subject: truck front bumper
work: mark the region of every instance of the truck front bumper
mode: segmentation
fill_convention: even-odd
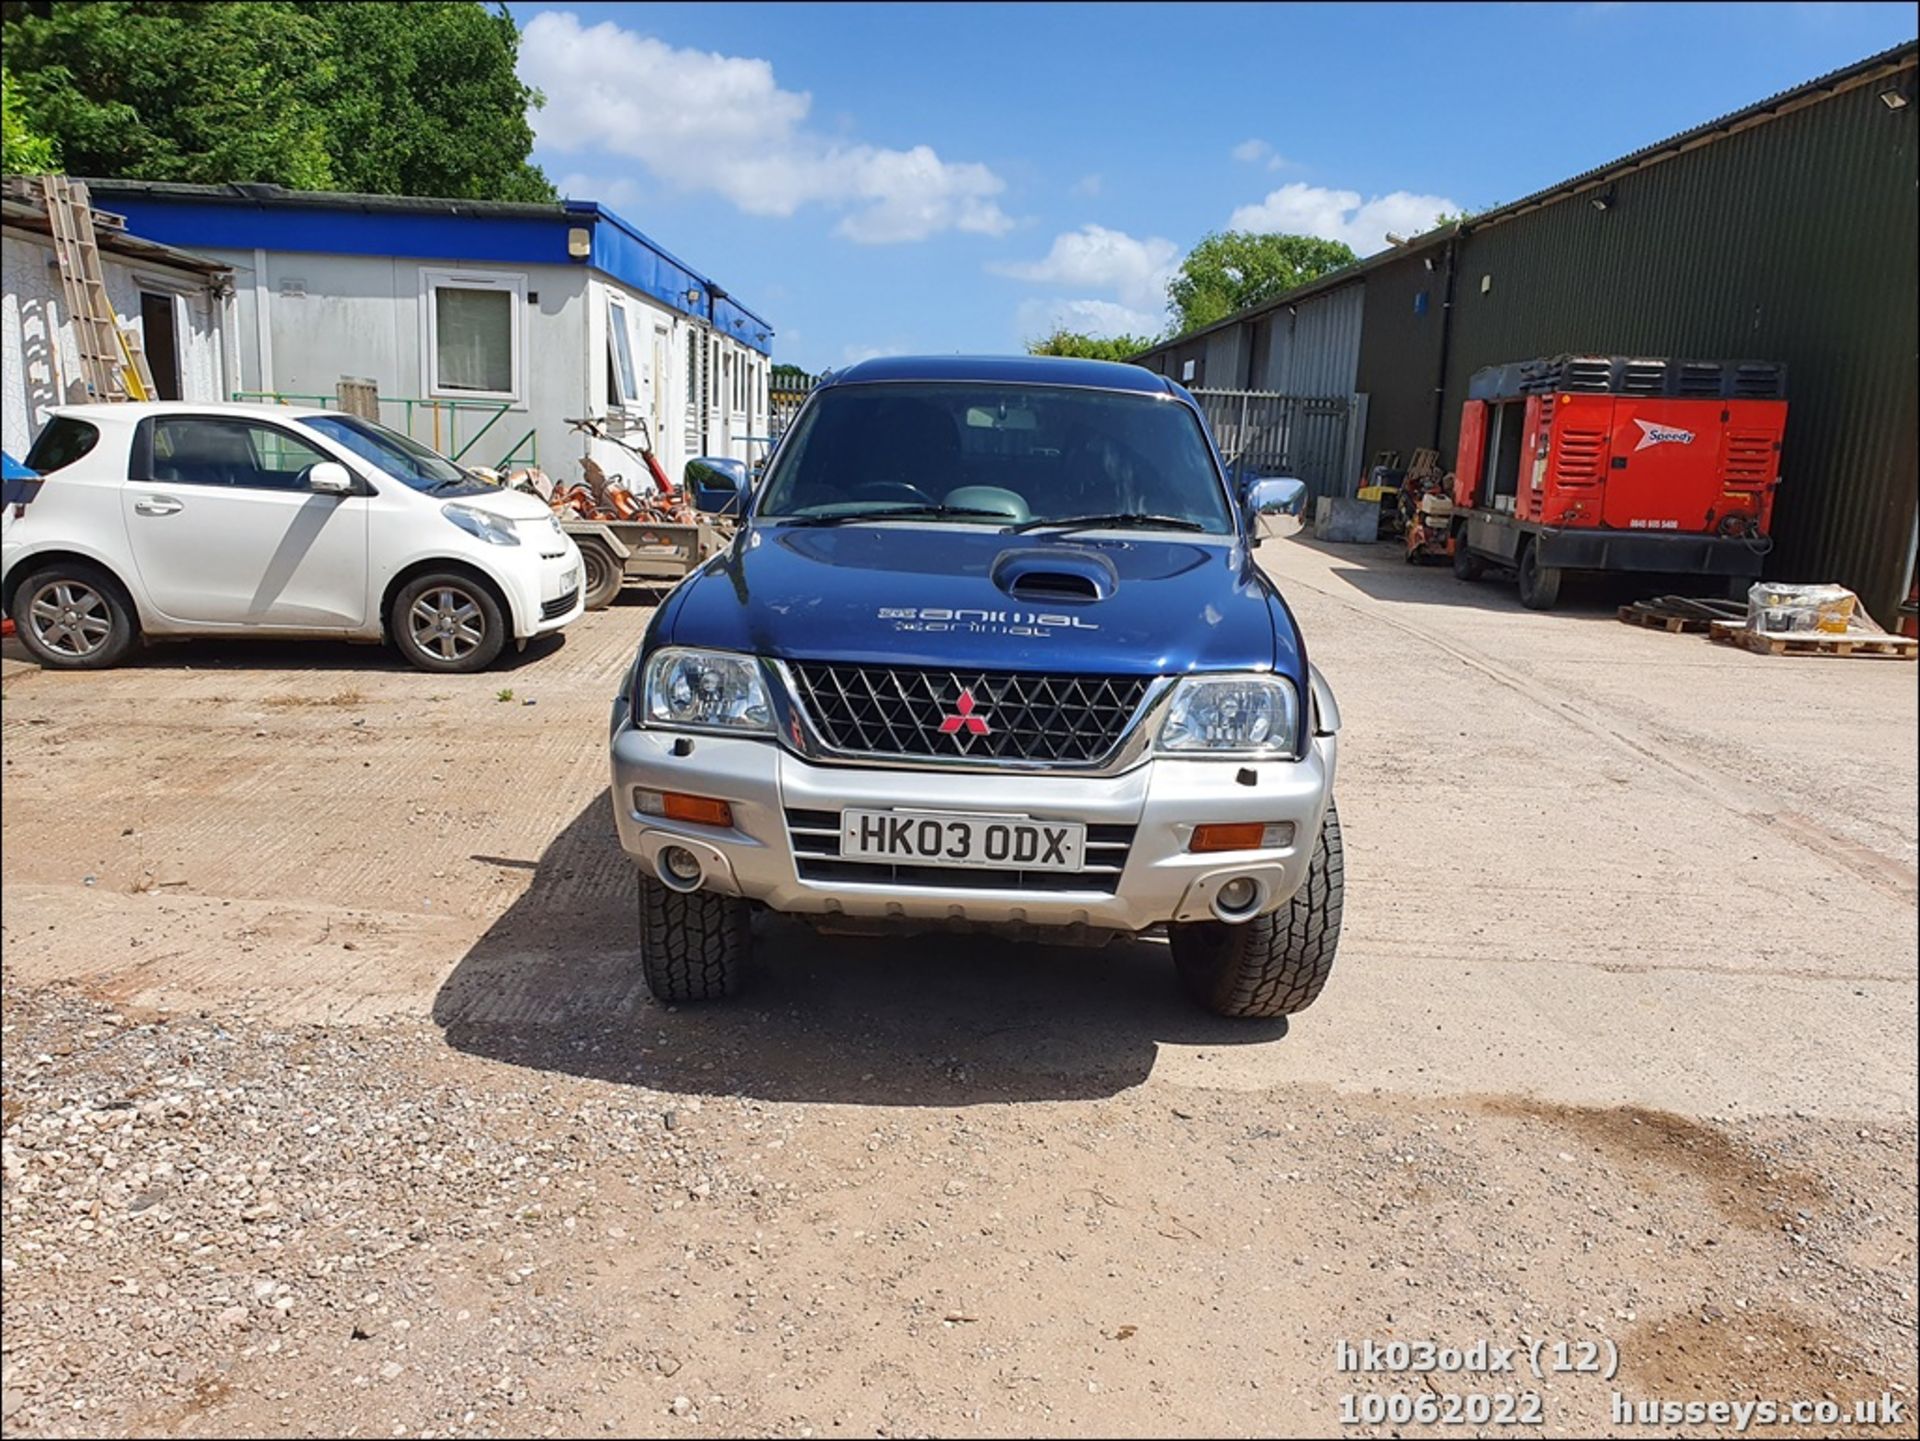
[[[621,843],[648,875],[659,875],[661,850],[683,846],[702,863],[700,888],[747,897],[778,911],[828,920],[892,921],[924,926],[1075,928],[1133,933],[1164,922],[1214,919],[1213,899],[1228,880],[1247,876],[1260,890],[1247,916],[1271,912],[1287,902],[1305,880],[1331,791],[1336,755],[1335,736],[1317,736],[1301,761],[1153,759],[1116,776],[813,765],[772,741],[636,729],[620,720],[612,738],[612,800]],[[838,815],[846,808],[946,812],[1084,822],[1106,840],[1102,860],[1124,860],[1118,873],[967,870],[915,865],[910,879],[895,879],[905,869],[838,859]],[[1254,821],[1292,823],[1292,843],[1269,849],[1194,854],[1187,848],[1196,824]],[[734,823],[728,829],[670,820],[636,809],[635,789],[689,793],[728,801]]]

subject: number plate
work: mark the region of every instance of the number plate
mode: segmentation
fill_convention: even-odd
[[[1084,868],[1085,825],[1075,822],[1037,821],[1019,817],[925,812],[850,810],[843,812],[841,857],[933,865],[1078,872]]]

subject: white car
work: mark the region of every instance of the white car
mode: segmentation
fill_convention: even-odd
[[[166,403],[83,404],[56,409],[25,461],[40,476],[0,519],[0,599],[26,647],[46,666],[82,670],[112,666],[141,638],[223,635],[389,639],[415,667],[438,672],[474,672],[492,663],[507,642],[559,630],[583,613],[580,551],[539,498],[486,483],[405,435],[352,415],[309,407]]]

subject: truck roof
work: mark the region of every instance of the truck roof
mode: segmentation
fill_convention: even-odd
[[[828,376],[821,386],[883,382],[937,381],[1058,385],[1164,395],[1177,394],[1177,387],[1164,377],[1139,366],[1106,361],[1050,356],[888,356],[864,360]]]

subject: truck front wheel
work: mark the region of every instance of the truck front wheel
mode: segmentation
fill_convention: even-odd
[[[1183,985],[1194,1000],[1219,1016],[1269,1018],[1294,1014],[1309,1007],[1324,988],[1335,958],[1341,922],[1344,887],[1344,855],[1337,810],[1330,799],[1307,879],[1286,907],[1238,925],[1213,922],[1174,924],[1168,927],[1172,953]]]
[[[654,998],[662,1004],[723,999],[733,994],[751,949],[750,908],[746,900],[705,891],[683,892],[673,890],[648,875],[639,879],[640,960],[645,980]]]
[[[1541,565],[1538,560],[1538,541],[1526,545],[1521,555],[1518,567],[1519,599],[1526,608],[1542,611],[1551,610],[1557,602],[1563,572],[1560,568]]]

